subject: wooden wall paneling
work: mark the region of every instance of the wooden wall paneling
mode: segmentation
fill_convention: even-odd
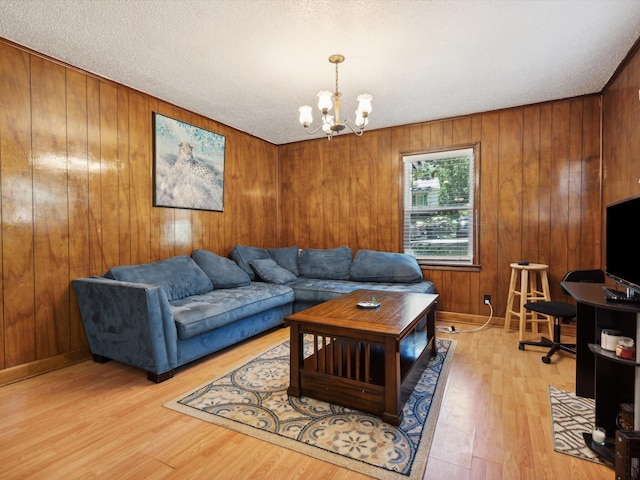
[[[69,324],[68,283],[60,279],[69,279],[69,220],[67,171],[65,67],[51,64],[40,57],[32,56],[31,61],[32,123],[32,151],[34,207],[34,249],[35,289],[32,295],[37,299],[35,315],[36,359],[46,358],[69,350]]]
[[[498,250],[499,224],[498,220],[499,172],[499,114],[495,112],[481,114],[481,154],[480,165],[476,165],[480,173],[480,184],[481,196],[476,223],[480,230],[479,241],[479,262],[481,267],[479,274],[481,294],[488,293],[492,294],[494,313],[499,316],[504,316],[508,286],[508,276],[505,285],[504,280],[504,274],[499,275],[499,268],[509,269],[508,265],[499,264]],[[511,275],[509,270],[506,275]]]
[[[358,236],[359,223],[362,219],[359,219],[358,202],[358,187],[360,171],[359,172],[360,165],[358,161],[358,154],[356,142],[357,138],[350,136],[345,136],[344,141],[348,143],[349,175],[350,180],[349,185],[348,204],[348,208],[351,221],[349,225],[349,233],[347,246],[357,250],[359,248],[357,240]]]
[[[304,218],[303,228],[307,229],[308,245],[314,248],[325,248],[323,231],[330,219],[326,218],[323,209],[323,199],[324,195],[323,182],[323,159],[328,140],[311,142],[309,156],[310,161],[308,170],[304,176],[307,191],[309,195],[307,206],[308,209]]]
[[[411,125],[408,127],[409,139],[409,147],[408,147],[410,151],[418,151],[423,149],[425,143],[423,138],[423,134],[424,130],[420,124],[415,125]],[[430,134],[431,130],[430,128],[426,131]],[[430,138],[428,141],[430,142]]]
[[[118,87],[108,82],[100,81],[100,164],[101,168],[100,177],[102,209],[102,224],[101,239],[106,269],[120,264],[119,221],[118,152],[118,96]]]
[[[510,276],[509,263],[522,259],[523,251],[522,239],[523,181],[522,146],[523,125],[522,109],[510,109],[499,113],[498,174],[497,208],[498,212],[498,228],[496,241],[498,245],[498,277],[500,285],[508,285]],[[539,259],[527,259],[531,261],[536,261]]]
[[[636,195],[640,193],[640,161],[638,157],[640,142],[640,93],[638,89],[640,88],[640,52],[633,57],[628,66],[627,71],[627,88],[625,89],[624,102],[627,107],[627,116],[625,119],[625,135],[627,145],[625,163],[628,169],[628,175],[625,177],[627,182],[626,193],[626,197]]]
[[[374,160],[377,165],[376,173],[380,195],[378,199],[378,211],[376,219],[377,229],[378,249],[384,251],[396,251],[398,231],[397,226],[399,221],[398,216],[398,206],[401,202],[401,190],[398,184],[398,179],[401,175],[400,166],[395,155],[391,152],[391,137],[388,130],[377,135],[377,154]]]
[[[68,298],[70,314],[70,347],[72,351],[87,348],[88,344],[81,319],[75,293],[71,287],[70,282],[76,278],[88,276],[90,272],[89,231],[89,221],[87,213],[89,182],[87,115],[87,80],[85,75],[71,69],[66,69],[66,113],[67,135],[68,169],[69,246],[69,287],[70,294]]]
[[[540,105],[523,108],[523,155],[522,212],[522,230],[523,258],[539,261],[541,254],[539,250],[539,211],[540,187]]]
[[[444,121],[431,122],[430,139],[430,147],[439,147],[445,145],[444,132]]]
[[[355,163],[357,166],[355,200],[356,209],[355,214],[356,234],[352,243],[352,249],[355,251],[370,245],[375,249],[376,239],[374,235],[375,221],[375,203],[377,200],[375,189],[375,174],[372,167],[371,134],[365,137],[355,138],[353,142],[355,149]]]
[[[153,143],[153,112],[159,112],[160,108],[160,102],[154,98],[148,98],[148,110],[146,114],[148,123],[147,132],[147,140],[149,148],[149,163],[150,169],[148,174],[148,178],[150,193],[149,199],[150,203],[149,230],[149,237],[150,259],[153,261],[161,259],[161,248],[160,211],[164,209],[153,206],[154,190],[154,182],[153,178],[154,174],[154,155],[155,155]]]
[[[34,361],[36,356],[34,343],[35,333],[34,265],[33,228],[33,199],[31,138],[30,55],[0,43],[0,77],[2,84],[0,91],[0,160],[2,239],[2,278],[3,296],[2,328],[3,340],[0,349],[0,367],[7,368]]]
[[[568,246],[569,196],[569,167],[570,105],[568,101],[554,103],[552,110],[552,141],[550,187],[550,197],[551,203],[550,216],[550,235],[551,239],[548,262],[550,269],[550,282],[552,286],[552,299],[555,295],[558,275],[562,276],[567,269],[569,244]]]
[[[152,260],[151,247],[152,177],[152,150],[150,141],[152,125],[151,114],[147,98],[132,91],[129,95],[129,164],[130,179],[129,192],[131,243],[131,264],[145,263]]]
[[[473,142],[472,129],[472,116],[462,117],[463,118],[456,119],[451,122],[452,126],[452,145],[457,145],[471,143]]]
[[[615,201],[628,197],[629,191],[626,181],[629,177],[629,168],[627,164],[627,147],[626,126],[628,122],[628,103],[625,98],[628,82],[629,69],[625,69],[618,77],[604,97],[604,123],[607,129],[603,143],[605,147],[604,181],[605,189],[604,206]]]
[[[352,179],[349,174],[351,165],[350,156],[349,139],[343,139],[334,143],[334,151],[337,163],[337,175],[334,193],[336,197],[334,204],[335,209],[333,214],[337,216],[339,228],[335,246],[342,246],[349,245],[350,239],[350,228],[353,221],[352,211],[348,208],[343,208],[350,205],[349,198]]]
[[[299,182],[299,187],[297,190],[299,196],[293,200],[297,203],[297,230],[296,234],[300,248],[319,248],[311,242],[310,231],[312,224],[310,218],[310,204],[316,201],[310,187],[310,177],[318,173],[316,164],[319,160],[318,155],[314,156],[314,152],[318,152],[319,147],[316,141],[315,147],[313,143],[304,144],[301,168],[297,170],[298,176],[294,181]]]
[[[131,143],[129,125],[130,120],[129,103],[129,89],[120,86],[117,90],[117,157],[118,199],[118,214],[119,264],[124,265],[132,264],[132,249],[131,206],[130,195],[131,191],[131,182],[130,173],[131,169],[130,156],[130,147]]]
[[[476,208],[479,212],[482,203],[480,179],[480,172],[482,164],[482,150],[481,146],[482,130],[482,117],[478,115],[469,117],[469,125],[465,127],[469,129],[469,139],[465,138],[463,133],[454,134],[454,141],[464,143],[465,141],[469,143],[480,143],[480,147],[478,157],[475,161],[476,178],[474,180],[476,187],[475,196]],[[482,302],[483,294],[488,293],[492,295],[492,303],[495,302],[494,286],[488,286],[481,283],[479,274],[473,274],[469,273],[470,297],[470,309],[469,313],[475,314],[488,315],[490,311],[488,307]],[[481,232],[481,228],[476,224],[476,229]],[[479,251],[478,244],[474,248]],[[479,238],[476,231],[475,239]],[[482,258],[481,251],[478,258]],[[459,130],[463,132],[464,128]]]
[[[341,160],[336,153],[338,148],[337,142],[331,141],[327,141],[324,145],[321,159],[322,183],[322,189],[324,193],[322,196],[322,207],[324,228],[322,228],[324,234],[322,244],[331,247],[338,246],[339,241],[340,217],[340,206],[338,202],[339,196],[339,161]]]
[[[89,227],[90,275],[102,275],[106,270],[105,266],[102,239],[102,206],[101,169],[100,128],[100,81],[92,77],[87,77],[87,113],[88,147],[89,187],[88,211],[89,215]]]
[[[540,116],[539,177],[538,218],[538,254],[539,261],[550,265],[550,253],[551,244],[556,241],[551,234],[551,217],[552,203],[551,188],[553,124],[553,106],[550,104],[542,104],[540,111]]]
[[[293,245],[296,241],[292,233],[295,218],[293,212],[294,205],[292,187],[293,189],[292,172],[295,165],[290,159],[294,150],[299,144],[282,145],[278,150],[277,170],[278,178],[278,247]]]
[[[556,298],[560,298],[562,294],[559,284],[564,272],[572,269],[581,267],[580,262],[582,251],[580,223],[582,219],[582,191],[583,161],[584,157],[583,146],[583,99],[578,99],[570,101],[568,176],[568,234],[567,238],[568,252],[567,264],[563,270],[559,268],[555,271],[556,276],[557,292]]]
[[[244,164],[248,170],[253,170],[256,187],[249,199],[254,205],[255,215],[259,222],[260,226],[260,244],[266,247],[273,247],[276,243],[276,229],[275,227],[276,217],[275,213],[277,208],[276,197],[277,184],[274,165],[275,157],[272,153],[276,149],[265,142],[255,137],[249,137],[254,150],[256,152],[257,168],[252,168],[252,161],[245,161]],[[247,218],[248,223],[255,220],[252,218]]]
[[[600,225],[603,225],[601,211],[601,187],[600,132],[599,97],[594,95],[584,99],[583,103],[582,166],[581,189],[580,249],[581,255],[579,261],[580,268],[598,268],[602,265]]]

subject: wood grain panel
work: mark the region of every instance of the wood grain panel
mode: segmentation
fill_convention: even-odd
[[[87,77],[87,115],[89,194],[87,207],[89,218],[90,275],[101,275],[106,271],[102,244],[102,207],[100,130],[100,82],[96,78]]]
[[[117,88],[117,150],[116,157],[117,161],[118,215],[118,254],[118,261],[124,264],[132,264],[131,211],[130,194],[131,190],[130,161],[130,147],[131,143],[130,132],[129,93],[128,89],[124,88]]]
[[[505,266],[497,271],[499,285],[508,285],[510,276],[509,264],[522,258],[527,252],[523,252],[522,238],[523,184],[522,144],[523,124],[522,109],[511,109],[499,113],[498,168],[498,192],[497,196],[498,224],[497,238],[498,248],[498,261]]]
[[[35,300],[33,294],[35,286],[33,231],[33,195],[31,146],[30,56],[0,43],[0,117],[0,170],[2,209],[2,242],[3,334],[1,367],[8,368],[36,360],[35,335]]]
[[[36,327],[36,359],[46,358],[69,350],[69,319],[68,284],[59,280],[69,278],[69,242],[68,173],[66,139],[65,68],[60,65],[51,66],[45,59],[33,57],[31,63],[32,129],[32,147],[34,206],[34,234],[35,298],[37,298],[35,323]]]
[[[87,115],[87,81],[86,76],[71,69],[66,69],[66,110],[68,165],[69,239],[69,283],[76,278],[90,275],[89,226],[87,211],[89,181],[88,168]],[[80,316],[77,301],[73,289],[69,287],[70,329],[70,349],[74,351],[87,348],[88,344]]]
[[[504,282],[500,283],[498,275],[500,271],[508,268],[508,264],[500,263],[498,252],[499,220],[498,211],[496,207],[499,190],[498,176],[499,166],[498,160],[499,152],[499,115],[496,111],[481,115],[481,155],[480,164],[475,167],[479,168],[480,180],[480,204],[478,208],[479,217],[477,224],[479,231],[479,261],[482,266],[479,273],[480,284],[482,290],[477,293],[479,300],[484,293],[491,294],[496,315],[504,316],[508,285],[503,288]]]

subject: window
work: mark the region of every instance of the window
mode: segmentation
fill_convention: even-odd
[[[404,168],[404,252],[412,255],[424,262],[468,265],[474,263],[474,167],[475,147],[416,154],[403,156]]]

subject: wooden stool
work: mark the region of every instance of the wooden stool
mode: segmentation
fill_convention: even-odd
[[[517,263],[510,263],[511,270],[512,268],[506,311],[504,328],[507,334],[510,330],[511,316],[519,317],[519,341],[523,341],[527,321],[531,323],[533,333],[538,333],[538,323],[543,322],[547,322],[549,332],[553,332],[553,318],[550,316],[542,315],[535,312],[527,311],[524,307],[525,303],[536,301],[551,301],[547,271],[549,265],[531,263],[527,265],[520,265]],[[520,277],[520,286],[519,291],[517,288],[518,277]],[[517,296],[519,299],[519,303],[514,305]]]

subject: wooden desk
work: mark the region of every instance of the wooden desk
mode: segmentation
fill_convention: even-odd
[[[634,429],[640,429],[640,367],[637,360],[626,360],[618,358],[616,354],[600,349],[601,330],[606,329],[613,329],[621,331],[623,335],[640,341],[640,304],[607,302],[602,284],[570,282],[562,282],[562,287],[577,301],[576,395],[595,399],[595,424],[606,429],[608,439],[613,439],[616,429],[616,420],[621,403],[634,403]]]

